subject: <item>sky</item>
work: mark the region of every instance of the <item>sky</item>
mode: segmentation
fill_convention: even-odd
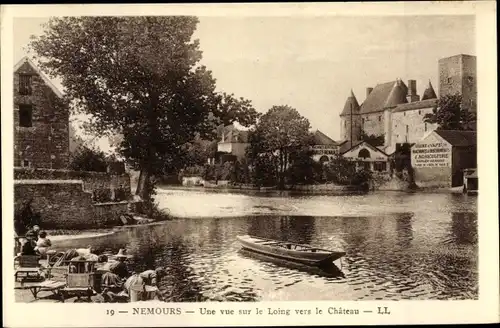
[[[411,79],[417,80],[417,93],[421,95],[430,80],[438,93],[438,59],[458,54],[475,55],[475,25],[474,16],[399,16],[385,17],[361,16],[267,17],[201,17],[194,38],[199,39],[203,57],[201,63],[211,70],[217,81],[217,89],[251,100],[257,110],[264,113],[274,105],[288,105],[294,107],[309,120],[313,129],[318,129],[335,140],[340,140],[340,115],[351,88],[360,104],[365,100],[366,88],[400,78],[404,81]],[[39,35],[44,31],[41,27],[49,18],[15,18],[14,23],[14,58],[16,62],[29,53],[25,49],[31,35]],[[62,89],[56,77],[53,83]]]

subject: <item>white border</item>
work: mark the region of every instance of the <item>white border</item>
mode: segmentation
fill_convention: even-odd
[[[293,325],[408,324],[432,323],[437,324],[499,322],[498,204],[496,155],[495,157],[497,128],[496,41],[496,3],[491,1],[467,2],[444,2],[350,3],[240,4],[147,5],[46,5],[2,6],[2,133],[2,162],[3,260],[4,276],[3,283],[4,325],[9,327],[32,326],[70,327],[75,326],[154,326]],[[12,261],[13,241],[12,237],[13,175],[12,110],[12,75],[14,66],[12,48],[12,27],[13,17],[39,17],[65,15],[170,15],[187,14],[201,16],[296,16],[332,15],[355,16],[404,15],[443,15],[476,14],[477,29],[478,111],[479,115],[478,130],[478,170],[481,176],[479,201],[479,301],[466,301],[332,302],[270,302],[248,303],[162,303],[157,306],[180,307],[184,310],[198,310],[201,306],[213,309],[231,308],[237,310],[241,308],[268,308],[309,309],[334,307],[368,309],[386,306],[390,307],[392,315],[363,314],[356,316],[342,315],[238,316],[184,314],[178,316],[117,314],[107,317],[105,309],[131,309],[143,305],[133,304],[27,304],[14,302],[13,276]]]

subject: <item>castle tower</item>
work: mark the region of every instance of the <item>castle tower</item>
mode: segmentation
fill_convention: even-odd
[[[452,95],[458,93],[462,95],[462,104],[467,107],[470,111],[475,112],[477,105],[477,92],[476,69],[476,57],[468,55],[461,54],[450,57],[439,59],[439,96]]]
[[[430,81],[430,79],[428,85],[423,94],[421,100],[436,99],[437,97],[433,87]]]
[[[361,126],[360,107],[358,102],[352,90],[345,103],[344,108],[340,115],[341,121],[341,134],[342,140],[348,140],[352,142],[360,140],[361,136]]]

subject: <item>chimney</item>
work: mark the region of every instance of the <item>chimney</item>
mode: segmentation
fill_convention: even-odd
[[[421,96],[417,95],[416,83],[416,80],[408,80],[408,91],[407,100],[409,103],[419,101]]]
[[[369,87],[367,87],[366,90],[366,98],[368,98],[368,97],[373,90],[373,88]]]

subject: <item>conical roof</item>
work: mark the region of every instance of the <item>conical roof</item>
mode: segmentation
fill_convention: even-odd
[[[351,92],[345,103],[344,108],[341,114],[339,115],[344,116],[346,116],[351,114],[351,108],[352,110],[352,114],[358,114],[359,112],[360,107],[358,102],[352,90],[351,91]]]
[[[398,80],[397,80],[385,102],[384,107],[385,108],[395,107],[396,106],[403,103],[407,103],[406,95],[407,93],[406,89],[403,85],[402,81]]]
[[[430,81],[429,82],[428,87],[426,88],[424,92],[421,100],[434,99],[438,98],[437,97],[435,92]]]

